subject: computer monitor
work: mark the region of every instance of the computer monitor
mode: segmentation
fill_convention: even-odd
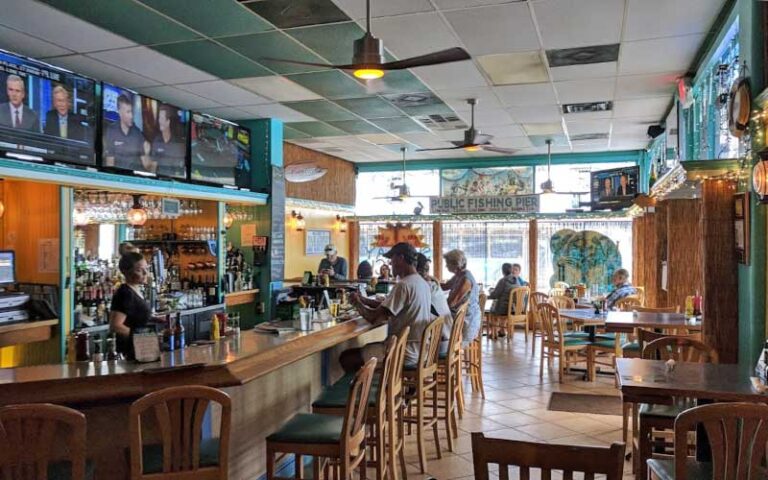
[[[16,283],[15,272],[15,252],[10,250],[0,251],[0,285],[7,285]]]

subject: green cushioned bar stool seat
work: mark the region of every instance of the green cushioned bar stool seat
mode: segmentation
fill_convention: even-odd
[[[615,339],[601,339],[598,337],[595,342],[591,342],[591,345],[605,348],[609,349],[612,349],[616,347]]]
[[[313,411],[319,409],[337,409],[340,411],[335,413],[342,414],[347,402],[352,381],[354,378],[354,373],[343,375],[336,383],[324,389],[319,397],[312,404]],[[379,390],[380,376],[374,376],[371,386],[369,396],[369,406],[375,405]]]
[[[344,418],[341,416],[317,414],[297,414],[285,424],[276,432],[267,437],[267,442],[307,444],[337,444],[340,442]]]
[[[577,331],[579,332],[567,332],[562,335],[566,338],[577,338],[582,339],[589,338],[589,333],[587,332],[583,332]]]
[[[686,480],[709,480],[713,478],[713,473],[712,464],[707,462],[699,462],[693,459],[686,460]],[[649,459],[647,463],[649,467],[660,480],[675,480],[675,463],[674,459]],[[761,476],[760,478],[765,478]]]
[[[608,339],[615,340],[616,336],[616,333],[597,333],[595,336],[600,339]]]
[[[143,474],[149,474],[162,473],[163,469],[163,446],[160,444],[150,444],[142,446]],[[218,466],[219,462],[219,441],[216,437],[210,439],[202,440],[200,444],[199,463],[200,467],[211,467]]]
[[[577,346],[586,345],[590,345],[591,343],[588,339],[584,338],[564,338],[564,346],[566,347]]]
[[[622,350],[639,352],[640,350],[640,346],[639,342],[635,341],[631,342],[627,342],[622,345]]]

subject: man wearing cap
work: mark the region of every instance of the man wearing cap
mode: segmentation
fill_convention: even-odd
[[[414,247],[407,243],[401,241],[383,255],[390,259],[393,272],[400,279],[383,301],[365,298],[356,293],[351,294],[351,301],[362,317],[372,324],[388,323],[388,335],[398,335],[407,327],[411,327],[406,346],[405,364],[416,364],[418,360],[420,340],[426,327],[435,317],[431,312],[432,298],[429,284],[416,272],[417,253]],[[382,358],[385,350],[383,342],[367,344],[361,348],[347,350],[341,354],[340,363],[346,372],[353,372],[362,367],[367,360],[373,357]]]
[[[328,274],[332,280],[346,280],[348,272],[346,260],[338,255],[336,247],[332,244],[327,244],[324,250],[326,257],[321,260],[319,265],[318,272],[320,274]]]

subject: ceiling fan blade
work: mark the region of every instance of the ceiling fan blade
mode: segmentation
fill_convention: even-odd
[[[511,155],[517,152],[517,150],[500,147],[496,147],[491,145],[485,145],[481,147],[484,149],[482,150],[498,153],[507,154]]]
[[[258,59],[261,61],[269,61],[299,65],[310,66],[332,69],[348,69],[355,68],[351,65],[332,65],[320,63],[299,61],[295,60],[284,59],[268,57],[263,57]]]
[[[452,141],[449,143],[451,143],[457,148],[464,148],[476,145],[473,143],[467,143],[464,141]]]
[[[463,144],[462,146],[450,147],[433,148],[419,149],[415,150],[418,152],[433,151],[456,150],[464,148]]]
[[[435,65],[460,61],[467,60],[471,58],[467,51],[460,47],[457,47],[396,61],[384,63],[379,66],[382,70],[395,70],[425,66]]]
[[[473,143],[475,145],[487,145],[493,139],[493,135],[484,134],[478,133],[477,132],[474,136]]]

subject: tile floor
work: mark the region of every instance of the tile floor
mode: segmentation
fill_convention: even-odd
[[[427,447],[428,465],[426,476],[419,472],[415,435],[406,436],[406,459],[408,466],[408,480],[424,480],[432,478],[439,480],[473,479],[473,471],[470,432],[481,431],[492,437],[520,440],[581,445],[606,445],[622,441],[622,416],[573,413],[547,410],[550,393],[554,391],[598,394],[619,395],[612,376],[599,375],[595,382],[581,381],[582,374],[567,375],[563,384],[558,383],[556,369],[550,375],[545,367],[544,379],[539,379],[539,355],[531,356],[530,340],[526,345],[523,334],[517,333],[510,344],[504,339],[493,341],[483,340],[483,362],[486,399],[472,392],[468,380],[465,386],[466,410],[463,420],[459,420],[459,437],[453,453],[448,452],[443,430],[441,444],[443,452],[442,459],[437,460],[434,442],[429,440]],[[630,463],[625,461],[625,479],[633,478]],[[492,471],[493,478],[499,477]],[[514,476],[514,468],[509,475]]]

